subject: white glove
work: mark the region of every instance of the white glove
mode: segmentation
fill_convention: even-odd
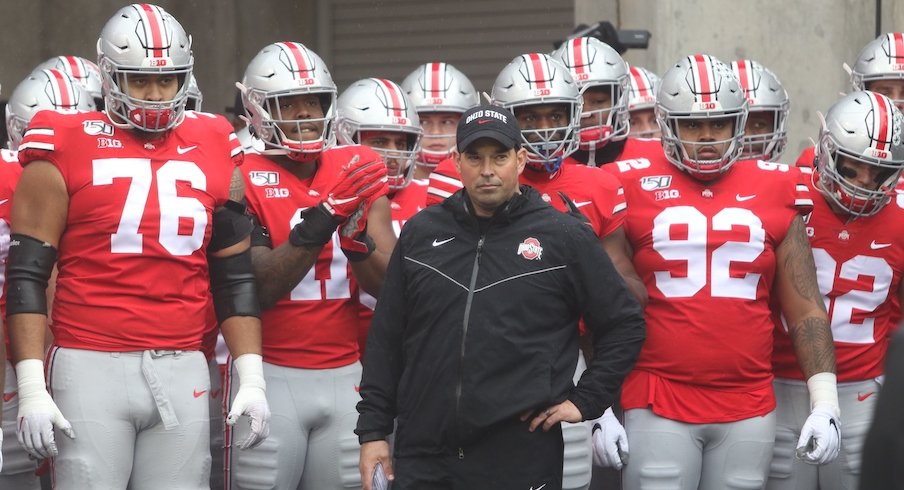
[[[593,461],[595,465],[602,467],[608,467],[620,469],[627,463],[629,450],[626,431],[617,419],[610,406],[601,417],[593,422],[592,436],[593,450]]]
[[[239,379],[239,389],[234,399],[226,421],[231,426],[237,422],[240,416],[245,415],[250,416],[250,432],[247,438],[237,444],[240,449],[249,449],[255,447],[268,437],[270,431],[269,424],[271,414],[265,394],[266,386],[265,380],[263,375],[262,358],[260,354],[244,354],[233,360]]]
[[[797,457],[806,463],[822,465],[832,462],[839,453],[841,440],[839,414],[837,408],[829,404],[817,404],[812,410],[810,415],[804,423],[798,443],[797,452]]]
[[[16,373],[18,381],[18,394],[19,398],[17,438],[19,442],[29,454],[38,459],[44,459],[56,456],[58,452],[54,437],[54,427],[58,428],[71,439],[75,439],[75,434],[70,424],[64,417],[46,389],[43,361],[36,359],[26,359],[16,364]]]

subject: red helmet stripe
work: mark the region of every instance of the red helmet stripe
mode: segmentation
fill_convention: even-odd
[[[308,58],[305,48],[300,44],[292,42],[283,42],[277,43],[288,55],[288,59],[291,65],[293,73],[297,73],[297,78],[305,79],[310,77],[311,64]]]
[[[691,57],[692,69],[696,86],[696,93],[700,98],[698,102],[712,102],[711,64],[709,56],[703,55],[695,55]]]
[[[739,60],[733,63],[735,71],[741,86],[745,93],[750,92],[755,88],[752,79],[752,70],[749,69],[747,60]]]
[[[890,58],[899,58],[904,58],[904,33],[898,32],[893,33],[889,33],[889,38]],[[893,59],[890,62],[895,63]]]
[[[886,97],[873,93],[869,92],[870,96],[873,101],[874,113],[874,140],[875,148],[879,150],[889,151],[891,146],[890,135],[890,131],[892,127],[892,118],[893,112],[891,111]]]
[[[572,40],[569,51],[571,55],[573,64],[572,65],[575,74],[586,72],[586,58],[584,50],[586,49],[586,38],[577,38]]]
[[[163,19],[158,7],[147,4],[139,4],[140,9],[139,14],[143,13],[145,32],[150,43],[147,47],[151,52],[152,57],[160,58],[164,57],[164,51],[167,47],[163,39],[165,30],[163,24]]]
[[[400,90],[394,82],[384,79],[375,79],[383,88],[387,96],[387,99],[392,105],[388,108],[393,111],[396,117],[405,117],[404,113],[403,100],[400,93]]]
[[[54,100],[57,102],[58,108],[70,108],[74,106],[74,97],[73,88],[66,74],[58,70],[53,69],[49,70],[44,70],[51,82],[51,86],[54,93]]]
[[[440,97],[444,88],[440,81],[444,79],[445,69],[445,63],[429,63],[427,67],[429,74],[428,81],[429,79],[428,90],[431,97]]]
[[[536,83],[536,88],[547,88],[546,86],[548,77],[547,76],[540,55],[536,53],[527,55],[528,67],[530,78],[529,82],[532,81]]]
[[[631,79],[634,91],[641,97],[654,95],[652,93],[652,84],[646,74],[641,70],[636,67],[630,67]]]
[[[72,56],[65,56],[61,57],[68,66],[69,71],[74,78],[79,79],[87,78],[87,75],[83,69],[81,61],[78,57]]]

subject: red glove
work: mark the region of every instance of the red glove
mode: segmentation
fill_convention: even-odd
[[[342,228],[351,227],[343,232],[347,238],[356,236],[355,229],[360,233],[366,223],[366,209],[369,205],[369,200],[381,192],[385,193],[387,177],[385,165],[379,159],[361,163],[359,155],[355,155],[350,162],[342,167],[335,186],[327,193],[326,198],[317,206],[308,209],[303,212],[303,220],[293,228],[288,239],[294,246],[323,245],[331,240],[333,233],[340,225],[347,224]],[[347,221],[363,207],[365,220],[355,219],[350,226]]]

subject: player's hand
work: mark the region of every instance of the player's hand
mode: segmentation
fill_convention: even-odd
[[[810,464],[826,464],[832,462],[839,453],[841,441],[839,414],[837,408],[827,404],[817,404],[812,410],[810,415],[804,423],[797,446],[796,456],[803,461]]]
[[[233,360],[239,379],[239,389],[233,401],[226,421],[228,425],[233,426],[243,414],[250,418],[250,431],[248,437],[237,443],[238,447],[243,450],[255,447],[261,443],[268,437],[270,430],[269,425],[271,414],[265,394],[266,385],[263,374],[261,356],[257,354],[245,354]]]
[[[622,424],[618,421],[610,406],[601,417],[593,422],[592,435],[593,461],[596,466],[620,469],[627,463],[629,450],[626,432]]]
[[[362,162],[360,156],[356,154],[351,161],[342,167],[335,185],[329,192],[325,200],[321,203],[332,216],[340,222],[344,222],[357,211],[362,204],[368,202],[372,197],[385,190],[385,184],[387,180],[386,168],[382,161],[378,159]]]
[[[561,422],[577,423],[583,421],[583,417],[579,409],[569,399],[563,402],[545,409],[534,415],[533,411],[522,414],[521,418],[522,422],[531,419],[528,431],[533,432],[541,427],[544,432],[549,431],[553,426]]]
[[[75,434],[70,424],[64,417],[46,389],[43,371],[44,367],[42,361],[35,359],[27,359],[17,363],[16,370],[18,381],[19,400],[17,436],[18,441],[29,454],[38,459],[44,459],[56,456],[58,451],[55,441],[54,428],[58,428],[61,432],[71,439],[75,439]]]
[[[334,231],[342,224],[341,236],[349,238],[356,237],[362,232],[366,223],[367,206],[371,198],[386,190],[387,175],[385,165],[378,159],[361,162],[359,155],[355,155],[349,163],[342,167],[335,186],[327,192],[324,200],[317,206],[307,209],[302,214],[303,220],[293,228],[288,241],[296,246],[323,245],[330,240]],[[350,218],[354,218],[350,223]]]
[[[371,254],[375,250],[376,246],[372,239],[367,233],[367,219],[369,208],[369,204],[365,202],[360,205],[358,209],[353,213],[339,229],[340,248],[346,256],[351,262],[359,262],[367,259]]]

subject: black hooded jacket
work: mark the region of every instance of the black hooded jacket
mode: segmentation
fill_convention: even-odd
[[[367,343],[356,432],[361,443],[383,439],[393,431],[393,419],[398,418],[395,446],[397,456],[447,455],[468,446],[497,423],[570,399],[587,419],[597,418],[612,403],[624,377],[633,366],[646,334],[641,310],[588,225],[551,207],[531,188],[523,185],[520,192],[483,223],[474,215],[465,189],[414,216],[404,227],[389,264]],[[572,381],[578,356],[578,320],[583,317],[594,338],[594,359],[575,387]]]

